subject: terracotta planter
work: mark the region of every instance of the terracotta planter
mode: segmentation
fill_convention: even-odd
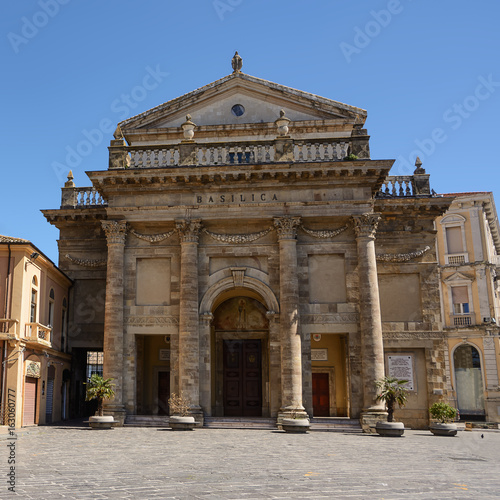
[[[282,423],[282,429],[287,432],[294,433],[307,433],[310,427],[310,422],[308,418],[299,419],[287,418],[283,418]]]
[[[195,425],[196,423],[194,417],[188,416],[169,416],[169,425],[172,430],[180,430],[184,431],[189,430],[194,430]]]
[[[404,423],[400,422],[376,422],[376,431],[379,435],[387,437],[399,437],[403,435],[404,431]]]
[[[456,424],[450,423],[432,423],[429,428],[432,434],[440,436],[455,436],[457,433],[457,428]]]
[[[89,426],[93,429],[110,429],[112,428],[115,421],[113,417],[114,416],[92,416],[90,417],[89,418]]]

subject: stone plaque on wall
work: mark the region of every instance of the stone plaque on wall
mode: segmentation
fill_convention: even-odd
[[[159,349],[159,360],[162,361],[169,361],[170,359],[170,349]]]
[[[387,359],[388,359],[388,375],[395,378],[399,379],[408,380],[408,383],[403,386],[410,391],[414,391],[413,364],[413,355],[389,355]]]
[[[311,349],[311,361],[328,361],[328,349],[324,348],[326,349]]]

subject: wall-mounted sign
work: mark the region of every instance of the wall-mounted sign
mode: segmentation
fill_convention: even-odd
[[[41,364],[40,362],[32,361],[27,361],[26,364],[26,376],[29,377],[36,378],[40,378],[41,370]]]
[[[311,349],[311,360],[314,361],[328,361],[328,349]]]
[[[394,377],[401,380],[408,380],[408,383],[403,386],[410,391],[415,391],[414,385],[413,370],[413,355],[388,355],[388,372],[389,376]]]
[[[317,342],[319,342],[321,339],[321,334],[317,333],[313,334],[313,340]]]
[[[169,361],[170,359],[170,349],[159,349],[159,360],[162,361]]]

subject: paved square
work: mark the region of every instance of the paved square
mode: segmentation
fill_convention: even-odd
[[[52,426],[35,428],[20,433],[16,442],[16,495],[24,499],[106,499],[110,498],[143,499],[328,499],[332,498],[385,499],[483,499],[500,497],[500,433],[491,431],[460,432],[456,438],[435,437],[426,431],[406,431],[404,438],[384,438],[370,435],[327,432],[312,432],[306,435],[292,435],[277,431],[198,429],[193,432],[175,432],[167,429],[145,428],[118,428],[108,431],[95,431],[84,427]],[[9,449],[7,436],[2,436],[2,469],[8,471],[7,456]],[[11,498],[15,495],[8,491],[7,474],[3,474],[0,498]]]

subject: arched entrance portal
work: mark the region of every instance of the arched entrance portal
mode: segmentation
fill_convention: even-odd
[[[240,295],[223,301],[215,309],[213,315],[212,345],[215,351],[213,371],[214,375],[215,416],[235,416],[250,417],[269,416],[269,324],[266,307],[255,297]]]
[[[461,418],[483,420],[485,415],[484,394],[480,355],[478,350],[472,345],[468,344],[464,344],[459,346],[455,349],[453,357],[454,363],[457,400],[457,404]]]

